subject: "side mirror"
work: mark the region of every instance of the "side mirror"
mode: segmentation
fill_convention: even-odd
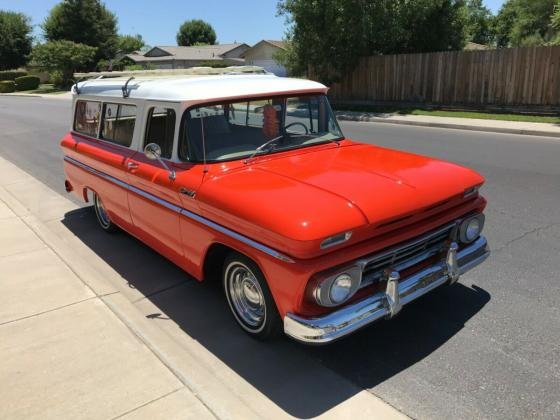
[[[161,159],[161,155],[162,153],[161,149],[159,145],[155,143],[150,143],[146,145],[144,149],[144,153],[147,158],[151,160],[157,160]]]
[[[162,152],[160,146],[155,143],[150,143],[145,146],[144,151],[145,156],[150,160],[156,160],[168,171],[169,175],[169,179],[173,181],[176,179],[176,174],[175,170],[171,169],[161,157]]]

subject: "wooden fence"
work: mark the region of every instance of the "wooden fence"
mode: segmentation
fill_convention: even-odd
[[[482,107],[488,106],[521,107],[536,106],[544,108],[557,108],[560,104],[560,47],[534,47],[527,48],[411,54],[363,57],[353,71],[339,83],[333,84],[329,93],[334,103],[404,103]]]

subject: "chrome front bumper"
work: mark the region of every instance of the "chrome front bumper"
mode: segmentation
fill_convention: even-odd
[[[458,251],[457,244],[453,243],[449,246],[445,259],[407,278],[399,279],[399,274],[395,272],[388,273],[386,290],[353,303],[327,315],[316,318],[305,318],[289,313],[284,318],[284,330],[286,334],[299,341],[307,343],[327,343],[349,334],[381,318],[390,318],[398,313],[403,306],[445,283],[454,284],[460,276],[484,261],[490,254],[486,238],[481,236],[478,240]]]

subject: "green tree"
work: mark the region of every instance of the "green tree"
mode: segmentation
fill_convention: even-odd
[[[124,54],[129,54],[135,51],[141,50],[145,44],[141,35],[139,34],[134,36],[132,35],[121,35],[118,37],[117,48],[118,52]]]
[[[193,20],[185,21],[180,27],[176,37],[178,46],[208,45],[212,45],[216,44],[216,34],[212,26],[203,20],[195,19]]]
[[[281,57],[291,74],[302,74],[311,66],[316,76],[326,84],[335,81],[355,65],[359,57],[368,55],[439,51],[462,49],[465,42],[465,23],[466,17],[464,0],[284,0],[279,2],[278,8],[279,14],[286,16],[288,27],[287,37],[288,49]]]
[[[31,31],[32,31],[29,18],[23,14],[6,11],[0,11],[0,70],[14,69],[26,64],[28,55],[31,51],[32,43]]]
[[[551,18],[551,25],[552,29],[556,31],[556,33],[554,37],[549,44],[554,45],[560,45],[560,0],[558,0],[554,10],[554,12]]]
[[[64,40],[52,41],[34,46],[31,56],[32,62],[39,67],[56,75],[55,79],[55,83],[61,87],[68,87],[72,84],[73,74],[76,71],[85,69],[93,59],[96,53],[96,48],[87,45]]]
[[[539,45],[543,45],[555,38],[557,31],[551,24],[551,18],[554,13],[557,0],[508,0],[501,8],[495,20],[494,30],[496,34],[496,39],[498,47],[513,47]]]
[[[117,33],[117,17],[107,9],[100,0],[65,0],[53,7],[43,24],[44,35],[47,41],[53,41],[66,40],[95,47],[96,51],[95,56],[87,66],[94,69],[96,63],[102,59],[110,60],[114,57],[117,51],[118,38]]]
[[[485,7],[482,0],[466,0],[466,20],[465,24],[466,40],[472,42],[480,44],[489,45],[493,42],[494,38],[493,29],[493,16],[489,9]]]

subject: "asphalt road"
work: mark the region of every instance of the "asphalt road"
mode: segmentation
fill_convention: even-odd
[[[325,347],[304,347],[288,340],[267,344],[255,344],[233,326],[217,292],[187,283],[159,288],[145,279],[145,273],[163,273],[161,277],[183,279],[184,275],[170,263],[125,234],[109,242],[96,230],[90,214],[67,217],[67,226],[171,319],[180,327],[168,331],[178,337],[186,332],[290,414],[301,418],[317,415],[349,396],[325,392],[323,399],[301,400],[313,388],[321,389],[320,379],[306,378],[305,363],[309,361],[375,394],[413,418],[560,418],[560,139],[368,123],[342,122],[341,127],[348,137],[385,146],[438,157],[469,166],[481,172],[488,179],[483,191],[489,201],[485,231],[494,253],[484,265],[462,277],[458,285],[443,288],[406,307],[398,317],[390,322],[381,322],[346,339]],[[0,154],[61,193],[65,195],[58,142],[69,125],[69,101],[53,99],[0,97]],[[198,305],[201,312],[210,308],[212,315],[203,320],[196,310]],[[134,258],[141,258],[148,267],[140,269]],[[285,373],[296,366],[301,377]]]

